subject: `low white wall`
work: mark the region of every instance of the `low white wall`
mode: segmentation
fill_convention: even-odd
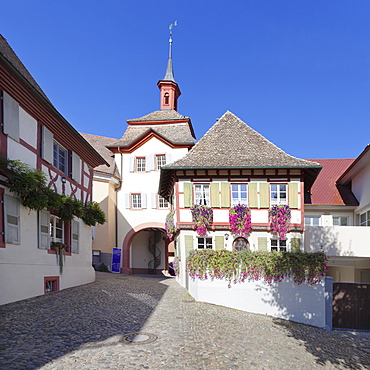
[[[189,293],[198,301],[220,305],[253,313],[262,314],[306,324],[327,329],[332,329],[332,278],[327,278],[320,283],[312,286],[308,284],[297,285],[292,280],[288,279],[281,282],[270,285],[263,281],[255,281],[233,284],[229,289],[227,280],[194,280],[189,277],[188,286]]]

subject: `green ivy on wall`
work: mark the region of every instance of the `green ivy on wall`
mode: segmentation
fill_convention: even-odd
[[[18,160],[11,160],[0,156],[0,174],[7,178],[7,185],[10,191],[18,195],[21,200],[22,205],[32,210],[37,211],[45,209],[51,209],[64,221],[70,221],[75,217],[81,218],[87,226],[93,226],[97,223],[102,224],[106,222],[105,214],[96,202],[88,202],[84,203],[81,201],[72,197],[57,193],[48,187],[46,177],[44,173],[37,169],[31,169],[25,164]]]

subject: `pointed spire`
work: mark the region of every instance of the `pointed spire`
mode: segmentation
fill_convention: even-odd
[[[174,22],[174,23],[169,26],[170,35],[169,42],[169,54],[167,66],[165,75],[163,79],[163,80],[167,81],[171,81],[175,82],[173,69],[172,60],[172,42],[173,44],[172,35],[172,28],[177,25],[177,21]]]
[[[174,78],[173,68],[172,63],[172,28],[177,25],[177,21],[176,21],[169,26],[170,33],[169,44],[169,56],[166,71],[164,78],[157,83],[160,90],[160,109],[166,109],[177,110],[177,99],[182,94]]]

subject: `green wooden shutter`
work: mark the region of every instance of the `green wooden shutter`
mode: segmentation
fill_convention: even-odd
[[[260,207],[263,208],[269,208],[270,204],[269,197],[269,184],[264,182],[262,182],[258,185],[260,185]]]
[[[259,237],[258,240],[258,250],[261,251],[265,251],[269,250],[267,248],[267,237]]]
[[[224,248],[224,237],[222,236],[215,236],[215,247],[216,251],[221,250],[225,249]]]
[[[292,208],[298,208],[298,183],[296,183],[292,182],[294,183],[289,183],[288,187],[289,193],[289,207]]]
[[[193,203],[192,198],[192,183],[188,182],[186,182],[182,185],[184,185],[184,206],[185,208],[189,208],[192,207]]]
[[[221,207],[224,208],[229,208],[230,206],[230,184],[227,182],[221,182]]]
[[[299,238],[292,238],[291,241],[291,252],[296,253],[301,251],[301,239]]]
[[[211,206],[214,208],[219,208],[220,206],[219,186],[219,183],[215,182],[214,184],[212,181],[211,186]]]
[[[253,183],[249,183],[248,187],[249,205],[250,208],[258,208],[258,198],[257,187],[257,183],[251,182]]]
[[[187,255],[194,250],[193,243],[193,236],[189,235],[185,235],[185,249],[186,255]]]

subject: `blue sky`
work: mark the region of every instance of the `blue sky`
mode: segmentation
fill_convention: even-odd
[[[198,139],[205,133],[226,110],[230,110],[250,126],[289,154],[301,158],[356,158],[370,141],[370,0],[345,1],[337,0],[177,0],[173,1],[137,0],[12,0],[1,3],[1,16],[0,33],[4,36],[60,113],[80,132],[116,138],[120,138],[126,127],[126,119],[137,118],[159,108],[159,91],[156,83],[164,76],[168,53],[168,26],[177,19],[178,24],[173,33],[173,58],[175,77],[181,89],[178,111],[185,116],[190,116]]]

